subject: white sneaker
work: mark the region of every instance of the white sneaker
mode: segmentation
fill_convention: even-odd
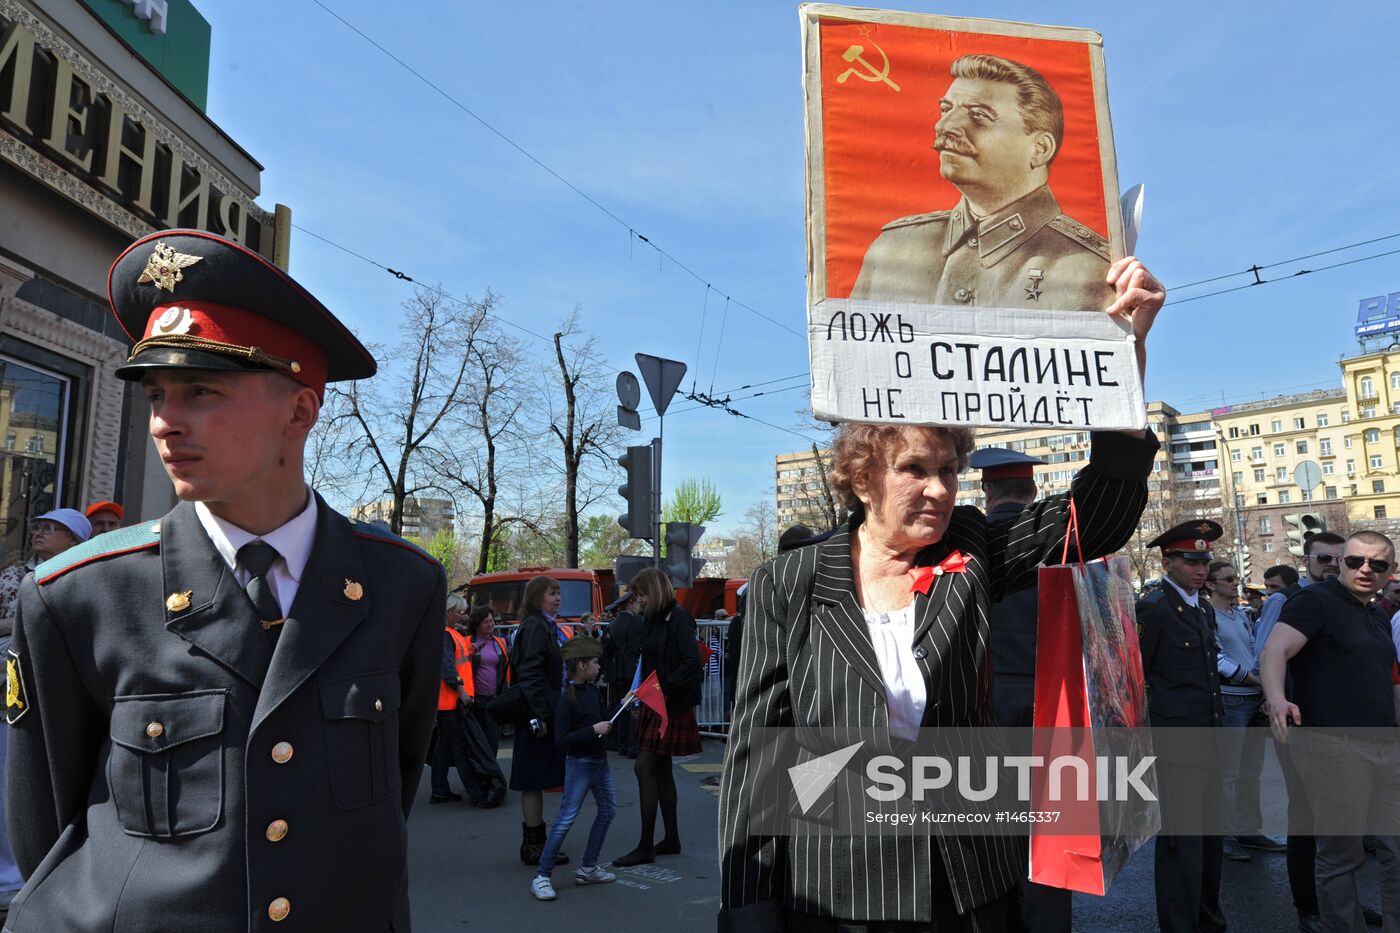
[[[531,887],[531,892],[538,900],[545,901],[550,901],[556,899],[556,893],[550,878],[544,876],[538,875],[532,880]]]
[[[579,885],[602,884],[613,882],[616,878],[615,874],[604,869],[600,866],[595,866],[591,868],[579,868],[575,873],[575,883]]]

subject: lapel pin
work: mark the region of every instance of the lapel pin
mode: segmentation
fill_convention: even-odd
[[[343,591],[344,595],[349,599],[353,601],[359,601],[364,595],[363,585],[358,582],[346,579]]]
[[[173,612],[182,612],[188,609],[191,604],[192,591],[188,590],[187,591],[175,592],[169,595],[165,604],[168,611]]]

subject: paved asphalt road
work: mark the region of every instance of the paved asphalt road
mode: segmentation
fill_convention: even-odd
[[[676,766],[683,851],[680,855],[659,857],[654,865],[617,870],[618,882],[606,886],[575,887],[571,876],[580,859],[594,811],[590,800],[564,845],[574,862],[554,871],[558,900],[538,903],[528,892],[533,870],[519,862],[520,820],[518,796],[512,793],[501,807],[487,812],[456,803],[428,806],[427,774],[410,821],[410,871],[415,929],[427,933],[467,930],[552,929],[545,924],[567,924],[570,930],[606,933],[657,933],[663,931],[713,931],[718,904],[716,844],[717,782],[724,743],[706,739],[703,754]],[[1231,933],[1290,933],[1297,928],[1282,854],[1255,853],[1250,863],[1225,862],[1223,903]],[[1091,933],[1133,933],[1156,930],[1153,888],[1152,843],[1138,851],[1104,897],[1075,895],[1075,930]],[[603,861],[627,852],[637,843],[639,824],[632,762],[615,755],[611,758],[620,806],[603,851]],[[1282,836],[1281,779],[1271,752],[1265,768],[1265,830]],[[1363,897],[1370,905],[1379,906],[1374,858],[1363,876]],[[546,797],[546,819],[557,809],[557,795]],[[509,774],[508,752],[505,748],[501,767]]]

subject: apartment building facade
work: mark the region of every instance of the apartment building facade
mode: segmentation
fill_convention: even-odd
[[[455,509],[452,501],[448,499],[409,497],[404,503],[400,534],[427,543],[442,530],[455,535]],[[380,521],[390,523],[394,504],[391,498],[353,507],[351,513],[353,518],[368,522]]]

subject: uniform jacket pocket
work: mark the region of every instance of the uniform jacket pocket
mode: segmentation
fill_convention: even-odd
[[[173,838],[204,833],[216,827],[222,815],[224,776],[223,732],[226,690],[211,690],[179,694],[115,697],[110,728],[112,748],[107,775],[121,825],[128,834],[156,838]]]
[[[338,807],[350,809],[368,805],[397,794],[401,785],[398,755],[398,715],[400,704],[400,683],[398,670],[367,673],[323,682],[321,688],[323,715],[327,721],[325,730],[332,797]]]

